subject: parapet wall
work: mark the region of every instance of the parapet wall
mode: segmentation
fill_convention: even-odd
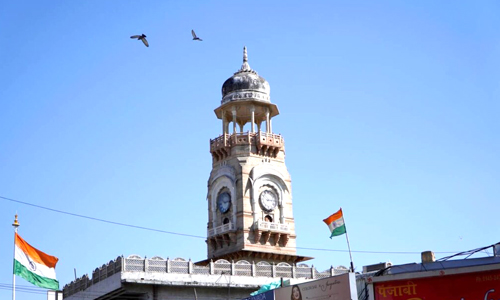
[[[231,262],[224,260],[211,261],[208,266],[196,266],[190,259],[186,260],[182,258],[166,259],[156,256],[149,259],[141,257],[137,255],[131,255],[126,258],[120,256],[96,269],[92,273],[92,279],[87,274],[64,286],[63,290],[64,298],[68,297],[78,292],[83,291],[93,285],[117,273],[132,273],[136,272],[157,273],[191,274],[202,275],[223,275],[261,277],[274,278],[283,278],[287,279],[292,278],[317,279],[328,277],[348,272],[348,269],[342,266],[336,268],[332,267],[322,272],[318,272],[313,265],[310,267],[306,264],[292,265],[285,263],[271,264],[265,261],[256,262],[250,262],[243,260],[235,262]]]

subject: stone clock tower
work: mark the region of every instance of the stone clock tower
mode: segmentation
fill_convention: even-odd
[[[210,141],[210,150],[212,157],[212,169],[208,183],[208,218],[207,235],[208,261],[217,259],[259,261],[297,263],[311,258],[296,256],[296,244],[295,225],[293,217],[291,179],[285,164],[285,146],[283,137],[272,132],[272,118],[279,114],[277,106],[270,101],[270,87],[267,81],[249,67],[246,48],[244,48],[243,63],[241,69],[223,83],[221,105],[214,110],[217,118],[221,120],[222,135]]]

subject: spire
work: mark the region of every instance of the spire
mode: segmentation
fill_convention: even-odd
[[[248,63],[248,58],[246,45],[243,50],[243,63],[239,71],[235,73],[246,72],[257,73],[253,70],[252,70]]]

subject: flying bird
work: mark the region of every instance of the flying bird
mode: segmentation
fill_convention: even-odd
[[[129,38],[134,39],[141,40],[147,48],[148,47],[149,47],[148,41],[146,39],[146,35],[144,34],[140,35],[134,35]]]
[[[193,36],[193,40],[202,41],[202,39],[198,37],[197,36],[194,31],[195,30],[191,30],[192,36]]]

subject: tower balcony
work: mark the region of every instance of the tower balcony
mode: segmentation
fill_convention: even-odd
[[[274,237],[273,241],[275,245],[279,245],[286,246],[290,236],[291,232],[289,228],[288,224],[275,223],[259,220],[254,223],[253,229],[255,236],[255,242],[259,242],[263,238],[262,242],[267,243],[271,237]]]
[[[273,233],[277,232],[282,233],[290,233],[289,227],[288,224],[284,224],[278,223],[268,222],[260,220],[259,220],[255,222],[254,226],[254,230],[267,231],[269,231]]]
[[[236,233],[234,223],[230,222],[214,228],[207,229],[207,243],[215,250],[221,248],[225,245],[229,246],[236,243]]]
[[[208,229],[207,231],[207,235],[210,239],[210,237],[218,235],[227,233],[235,230],[234,224],[232,222],[228,222],[230,223],[227,223],[217,227]]]
[[[277,134],[262,132],[247,132],[243,133],[224,134],[214,139],[210,139],[210,151],[216,162],[224,159],[231,155],[231,148],[236,146],[245,145],[251,146],[250,151],[252,154],[275,158],[278,154],[280,150],[284,149],[284,140],[281,135]]]

